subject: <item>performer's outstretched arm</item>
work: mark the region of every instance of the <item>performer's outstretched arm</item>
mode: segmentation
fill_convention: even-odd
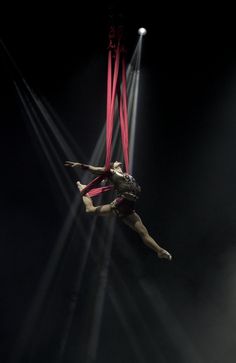
[[[88,170],[92,173],[98,175],[100,175],[104,173],[105,171],[105,167],[97,167],[81,163],[77,162],[67,161],[64,164],[64,166],[75,168],[73,167],[81,167],[83,169]]]

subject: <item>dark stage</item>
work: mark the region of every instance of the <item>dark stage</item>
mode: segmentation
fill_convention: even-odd
[[[28,9],[2,29],[0,58],[1,176],[1,242],[0,265],[1,290],[0,361],[6,363],[234,363],[236,359],[236,293],[235,288],[236,274],[235,259],[236,221],[236,48],[229,18],[223,27],[223,17],[207,16],[204,11],[194,9],[186,16],[180,7],[171,9],[145,5],[113,8],[116,21],[123,23],[127,47],[127,61],[131,60],[138,38],[137,30],[141,25],[147,28],[142,47],[134,155],[133,174],[142,187],[141,197],[137,203],[137,210],[152,236],[174,256],[171,262],[160,258],[143,244],[138,235],[119,220],[86,215],[75,183],[78,178],[86,183],[83,170],[76,171],[63,167],[64,161],[75,156],[75,160],[89,162],[105,122],[106,110],[106,84],[109,7],[89,4],[77,9],[68,6],[56,13],[47,9]],[[103,200],[111,200],[108,194]]]

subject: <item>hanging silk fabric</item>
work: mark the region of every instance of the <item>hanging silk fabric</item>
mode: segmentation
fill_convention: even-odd
[[[112,189],[112,186],[96,187],[103,179],[108,179],[112,153],[112,140],[114,123],[115,103],[117,96],[118,104],[120,125],[122,142],[122,147],[125,166],[125,171],[129,173],[129,148],[128,125],[127,95],[126,76],[126,64],[124,47],[122,43],[122,29],[120,28],[111,27],[109,34],[108,59],[107,80],[107,97],[106,120],[106,149],[105,172],[97,177],[88,184],[81,192],[82,195],[88,194],[91,197],[95,196]]]

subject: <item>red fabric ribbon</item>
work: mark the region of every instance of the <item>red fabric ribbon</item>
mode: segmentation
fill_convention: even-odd
[[[112,189],[114,186],[107,186],[95,188],[102,180],[108,178],[109,174],[112,150],[112,141],[114,121],[115,100],[118,95],[119,112],[122,142],[122,146],[126,172],[129,172],[129,157],[128,124],[127,97],[126,74],[126,66],[124,54],[124,47],[121,45],[122,35],[119,28],[117,33],[118,39],[114,35],[114,28],[112,27],[109,34],[108,60],[107,81],[107,96],[106,119],[106,151],[105,170],[104,174],[100,175],[90,182],[81,192],[82,195],[88,194],[91,197],[95,196]],[[120,73],[119,72],[121,67],[121,86],[118,81]],[[120,86],[121,88],[121,95],[120,92]]]

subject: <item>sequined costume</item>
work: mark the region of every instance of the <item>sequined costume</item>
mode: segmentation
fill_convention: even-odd
[[[141,188],[134,178],[130,175],[126,173],[116,171],[112,169],[110,170],[109,179],[112,184],[113,184],[117,194],[117,196],[111,204],[113,211],[118,217],[122,218],[135,213],[135,203],[138,199],[141,191]]]

